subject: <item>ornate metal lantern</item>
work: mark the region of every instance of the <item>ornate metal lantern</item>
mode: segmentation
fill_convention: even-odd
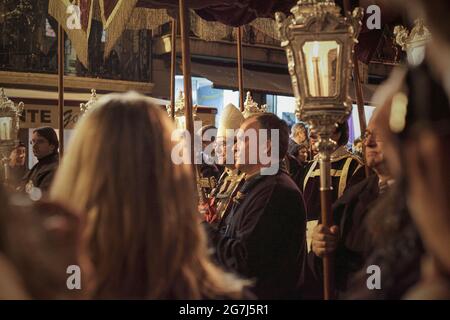
[[[21,102],[16,106],[6,95],[3,88],[0,89],[0,158],[5,172],[1,175],[4,183],[8,181],[8,167],[9,157],[11,152],[14,148],[18,141],[18,133],[20,126],[20,117],[22,113],[24,106],[23,102]]]
[[[177,129],[186,130],[186,123],[185,110],[184,95],[183,91],[179,91],[178,97],[177,98],[175,102],[175,115],[174,117],[175,121],[175,125]],[[196,114],[198,106],[194,104],[193,109],[193,119],[196,120],[198,119]],[[170,118],[172,116],[171,111],[171,106],[167,104],[166,109],[167,111]]]
[[[425,46],[427,42],[431,39],[431,34],[424,24],[423,19],[416,19],[414,25],[410,33],[404,26],[399,25],[394,28],[395,41],[407,54],[407,59],[409,64],[414,65],[418,65],[424,60],[425,56]]]
[[[89,110],[98,100],[95,89],[91,89],[91,96],[89,100],[85,103],[81,103],[80,106],[81,113],[83,116],[86,112],[90,111]]]
[[[299,119],[308,122],[318,135],[318,143],[320,171],[321,213],[322,224],[328,226],[332,223],[331,198],[332,185],[330,172],[331,166],[330,157],[335,148],[336,143],[330,139],[337,125],[347,119],[352,109],[351,100],[348,93],[352,66],[352,54],[361,27],[362,9],[357,7],[347,18],[341,15],[341,10],[332,0],[299,0],[291,10],[293,16],[287,18],[281,13],[276,13],[276,20],[282,46],[286,51],[289,71],[297,106],[296,113]],[[332,261],[330,257],[325,257],[323,261],[324,269],[324,287],[325,299],[330,299],[333,295],[332,282]]]
[[[351,101],[348,94],[349,83],[352,67],[352,53],[360,29],[363,12],[361,8],[356,8],[351,17],[345,18],[340,13],[341,9],[332,1],[308,0],[299,0],[297,4],[291,11],[294,16],[287,18],[281,13],[276,14],[277,25],[282,42],[281,44],[286,50],[288,65],[298,109],[297,114],[303,120],[323,123],[325,114],[332,124],[345,120],[351,110]]]

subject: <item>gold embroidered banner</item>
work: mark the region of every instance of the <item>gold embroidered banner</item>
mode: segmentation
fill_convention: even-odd
[[[49,12],[64,28],[70,39],[80,61],[84,66],[88,67],[88,43],[91,24],[93,18],[100,19],[106,32],[106,38],[104,56],[108,56],[119,38],[125,29],[153,29],[172,20],[165,9],[175,10],[179,1],[173,0],[165,1],[133,0],[49,0]],[[192,8],[190,16],[192,32],[201,39],[209,41],[221,40],[229,36],[235,24],[248,20],[254,28],[273,38],[277,38],[273,20],[261,18],[254,20],[257,16],[254,10],[254,2],[247,0],[242,3],[236,0],[220,1],[197,1],[189,1]],[[71,29],[68,25],[69,14],[68,8],[74,5],[78,6],[80,14],[80,29]],[[274,3],[267,7],[258,7],[263,16],[275,8]],[[234,21],[238,18],[233,13],[232,18],[229,13],[237,11],[247,13],[238,21]],[[232,20],[226,20],[227,17]]]
[[[77,53],[77,57],[84,66],[88,66],[88,43],[92,20],[93,15],[94,1],[96,0],[77,0],[73,1],[67,0],[49,0],[49,6],[48,11],[50,15],[54,17],[57,21],[62,26],[71,42],[73,47]],[[79,12],[75,11],[76,9],[74,5],[79,8]],[[72,10],[68,12],[69,6],[72,6]]]

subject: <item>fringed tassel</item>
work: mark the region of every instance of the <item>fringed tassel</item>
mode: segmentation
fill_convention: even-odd
[[[268,36],[269,37],[273,39],[280,40],[277,31],[276,24],[275,20],[268,18],[258,18],[253,21],[250,24],[252,27]]]
[[[208,41],[218,41],[228,37],[231,33],[233,28],[218,22],[210,22],[203,19],[199,16],[193,11],[191,10],[190,14],[191,30],[193,33],[201,39]]]
[[[130,18],[138,0],[119,0],[111,15],[104,22],[104,28],[106,32],[106,40],[105,47],[104,58],[108,57],[115,44],[125,28]],[[105,18],[104,11],[104,5],[103,0],[99,0],[101,12],[102,20]]]
[[[134,30],[152,30],[166,23],[171,21],[171,17],[167,13],[166,9],[154,9],[140,8],[136,8],[133,12],[130,20],[127,26],[127,29]]]

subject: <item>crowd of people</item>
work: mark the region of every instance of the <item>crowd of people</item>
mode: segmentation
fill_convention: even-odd
[[[176,164],[172,158],[174,148],[180,141],[172,136],[174,125],[166,113],[144,96],[134,93],[105,95],[79,122],[67,152],[59,161],[57,133],[50,127],[35,129],[31,143],[37,164],[28,171],[25,160],[26,146],[20,143],[11,153],[8,182],[0,190],[0,299],[321,299],[323,295],[323,258],[334,257],[333,296],[338,299],[450,299],[450,177],[446,166],[450,160],[449,132],[450,124],[450,31],[447,26],[428,19],[433,38],[428,45],[427,58],[419,66],[397,69],[376,94],[376,110],[354,153],[348,150],[349,130],[347,122],[337,124],[332,138],[337,144],[331,156],[332,227],[321,222],[320,175],[317,147],[318,133],[303,122],[290,128],[274,114],[266,112],[243,115],[237,107],[229,105],[223,109],[219,127],[208,126],[199,130],[205,150],[209,142],[214,144],[213,162],[204,151],[202,165],[191,165],[187,148],[183,154],[185,162]],[[427,17],[450,7],[445,1],[430,2],[414,0],[414,6],[427,3],[422,8]],[[67,287],[68,266],[79,266],[82,284],[77,291]],[[368,270],[374,266],[379,268],[382,286],[378,288],[368,286]],[[251,142],[253,131],[267,133],[267,140],[257,134]],[[402,106],[408,108],[402,119],[397,119]],[[211,129],[214,133],[211,139],[204,138]],[[264,154],[270,156],[271,163],[264,161]],[[266,174],[275,163],[275,172]]]

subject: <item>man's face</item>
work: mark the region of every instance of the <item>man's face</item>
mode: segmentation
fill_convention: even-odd
[[[234,157],[235,159],[234,153],[229,155],[228,154],[229,152],[233,152],[233,146],[236,139],[232,138],[221,137],[217,137],[215,141],[215,147],[214,151],[215,151],[216,160],[217,164],[221,165],[225,165],[229,167],[234,167]],[[228,160],[227,162],[227,158],[228,156]]]
[[[49,141],[45,138],[41,136],[36,132],[34,132],[32,136],[32,140],[31,141],[33,148],[33,153],[36,157],[37,159],[41,159],[53,153],[55,149],[55,146],[49,144]]]
[[[306,162],[308,158],[308,149],[305,147],[301,147],[298,152],[297,159],[298,160],[302,163]]]
[[[366,130],[364,137],[365,151],[365,155],[367,166],[371,168],[375,168],[380,165],[384,163],[383,144],[380,138],[378,134],[377,136],[377,131],[372,123],[370,123]]]
[[[313,157],[318,154],[318,146],[317,148],[318,137],[317,133],[315,130],[311,130],[310,134],[310,138],[311,152]]]
[[[235,158],[236,168],[247,174],[256,172],[261,166],[259,163],[259,155],[261,146],[259,144],[258,124],[256,120],[251,120],[245,122],[242,124],[237,136],[237,141],[233,149],[235,150]],[[255,133],[254,135],[251,133]]]
[[[297,140],[299,143],[303,143],[307,138],[306,134],[305,129],[301,128],[303,129],[298,130],[297,133]]]
[[[363,143],[361,142],[359,142],[355,144],[355,150],[359,151],[360,152],[361,152],[363,148]]]

